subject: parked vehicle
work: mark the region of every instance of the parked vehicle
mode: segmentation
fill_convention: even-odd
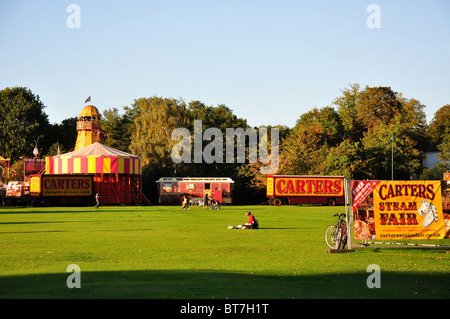
[[[267,175],[266,194],[269,199],[270,204],[278,206],[284,204],[320,204],[332,206],[339,204],[344,204],[344,176],[324,176],[292,175]]]

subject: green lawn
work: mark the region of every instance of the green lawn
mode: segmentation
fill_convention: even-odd
[[[0,208],[0,298],[217,298],[283,298],[446,298],[450,295],[449,264],[450,254],[444,250],[392,248],[372,249],[357,249],[352,253],[330,255],[324,242],[325,228],[334,221],[332,214],[345,211],[343,207],[299,206],[226,206],[220,211],[203,210],[197,206],[183,212],[180,207],[124,207],[93,207],[23,208]],[[259,220],[261,228],[257,230],[241,230],[227,229],[228,224],[237,225],[247,221],[245,210],[251,210]],[[367,268],[372,263],[381,267],[381,288],[369,289],[366,284]],[[66,284],[69,274],[66,270],[69,264],[77,264],[81,270],[81,289],[69,289]],[[449,239],[438,242],[450,246]]]

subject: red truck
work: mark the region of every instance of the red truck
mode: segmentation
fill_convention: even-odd
[[[297,175],[268,175],[266,181],[266,195],[269,199],[269,204],[278,206],[284,204],[320,204],[332,206],[339,204],[344,204],[344,176],[319,176]]]

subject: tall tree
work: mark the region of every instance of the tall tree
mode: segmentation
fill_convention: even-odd
[[[438,156],[439,161],[431,168],[424,169],[422,177],[424,179],[442,179],[443,173],[450,171],[450,103],[442,107],[435,113],[434,117],[431,122],[429,128],[429,132],[431,136],[432,142],[427,145],[435,145],[439,151]]]
[[[360,141],[356,141],[356,142],[349,138],[347,138],[336,147],[330,149],[326,159],[327,165],[327,173],[331,175],[341,175],[351,179],[368,179],[373,177],[367,169],[369,161],[369,159]]]
[[[57,138],[57,143],[60,147],[60,153],[68,152],[73,150],[75,146],[77,137],[77,131],[76,127],[78,119],[77,117],[69,117],[71,118],[64,119],[60,124],[53,125],[53,129]]]
[[[377,127],[380,123],[389,124],[402,110],[402,103],[397,98],[397,92],[392,91],[390,87],[366,87],[364,91],[362,91],[356,104],[357,118],[368,130]]]
[[[342,139],[343,126],[338,114],[332,107],[325,107],[320,109],[314,108],[310,111],[301,115],[295,126],[291,131],[289,135],[284,141],[282,147],[282,155],[284,160],[281,171],[286,174],[322,174],[326,173],[326,160],[327,154],[330,148],[337,145]]]
[[[347,89],[342,90],[342,96],[338,97],[333,101],[333,105],[337,106],[337,111],[343,127],[343,139],[349,138],[352,141],[358,141],[364,132],[364,126],[360,119],[357,116],[357,104],[360,99],[361,91],[359,84],[353,84]]]
[[[195,120],[202,120],[202,132],[204,133],[208,128],[217,128],[221,133],[222,144],[221,149],[222,154],[221,158],[221,162],[205,163],[195,163],[189,166],[188,172],[189,176],[228,176],[232,177],[236,176],[236,171],[240,164],[238,163],[227,163],[225,158],[226,154],[226,128],[241,128],[246,131],[249,127],[246,120],[236,116],[230,108],[223,104],[216,106],[208,106],[197,100],[189,102],[188,110],[190,119],[192,126]],[[210,143],[215,141],[215,136],[208,140],[202,140],[202,151]],[[193,127],[190,127],[191,135],[195,134],[194,133]],[[246,155],[248,160],[248,144],[245,150],[247,150]],[[214,153],[219,150],[215,150],[211,153]]]
[[[50,146],[54,143],[54,138],[49,134],[50,130],[50,124],[47,116],[44,111],[45,107],[41,101],[38,95],[34,95],[30,90],[24,87],[15,87],[11,88],[6,88],[0,91],[0,154],[4,157],[9,157],[13,161],[17,160],[21,157],[32,157],[34,147],[37,143],[40,154],[46,154]]]
[[[429,131],[435,145],[441,144],[446,134],[446,130],[450,127],[450,104],[446,104],[439,109],[434,115],[429,127]]]
[[[358,85],[353,85],[348,89],[343,91],[343,95],[335,100],[334,104],[338,107],[338,111],[344,127],[344,143],[330,153],[327,160],[330,171],[337,172],[341,171],[348,178],[363,178],[390,179],[392,164],[392,149],[394,157],[394,179],[408,179],[411,175],[420,173],[423,156],[422,145],[426,143],[426,118],[423,110],[424,106],[418,101],[414,99],[406,99],[400,94],[387,87],[367,87],[362,91]],[[341,158],[336,158],[339,153]]]
[[[132,137],[130,149],[133,153],[141,156],[142,161],[145,165],[149,164],[166,167],[173,167],[173,163],[171,159],[171,153],[172,147],[177,143],[171,137],[172,131],[178,128],[185,128],[191,125],[185,103],[175,99],[171,99],[154,96],[150,98],[142,98],[135,100],[132,107],[139,110],[138,115],[135,119],[135,131]]]
[[[446,172],[450,172],[450,128],[448,127],[443,135],[442,140],[442,142],[438,147],[441,152],[437,155],[440,161],[436,163],[436,167],[441,171],[440,177],[442,178],[442,173]]]
[[[125,152],[130,152],[130,146],[132,141],[132,137],[135,131],[135,124],[134,122],[136,114],[133,109],[128,107],[124,107],[124,114],[120,114],[117,108],[113,107],[112,109],[108,109],[103,112],[102,129],[106,132],[108,137],[105,142],[105,144],[114,148],[121,150]]]

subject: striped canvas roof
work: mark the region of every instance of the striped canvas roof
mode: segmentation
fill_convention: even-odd
[[[110,147],[97,142],[78,150],[57,156],[50,157],[46,157],[46,174],[116,174],[141,174],[140,157]]]
[[[130,154],[113,148],[97,142],[94,143],[80,149],[64,154],[59,155],[61,158],[66,157],[93,156],[115,156],[127,158],[137,158],[140,156]]]

